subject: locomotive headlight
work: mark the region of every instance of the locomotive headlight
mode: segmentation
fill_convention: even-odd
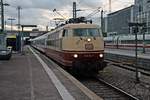
[[[102,58],[103,58],[104,55],[103,54],[99,54],[99,57]]]
[[[92,40],[89,38],[86,40],[89,42]]]
[[[78,58],[78,54],[74,54],[73,56],[74,58]]]

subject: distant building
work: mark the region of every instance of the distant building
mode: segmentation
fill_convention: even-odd
[[[108,33],[107,34],[108,36],[113,35],[127,35],[132,34],[132,28],[129,28],[128,23],[131,22],[146,23],[146,27],[145,25],[144,28],[145,30],[140,34],[147,33],[145,34],[150,34],[150,0],[135,0],[135,5],[133,5],[129,7],[125,8],[115,12],[108,14],[106,19],[108,20],[105,20],[105,26],[104,24],[105,28],[102,30],[106,30],[104,31]]]
[[[135,21],[142,23],[146,23],[146,29],[145,27],[146,31],[146,34],[150,34],[150,0],[135,0],[135,6],[136,10],[135,8],[136,15],[135,16]]]
[[[129,28],[128,23],[134,20],[133,18],[135,17],[133,17],[134,13],[134,6],[130,6],[130,7],[125,8],[109,14],[107,16],[107,21],[105,21],[105,22],[107,26],[107,34],[108,36],[113,35],[123,35],[127,34],[126,35],[131,33]],[[106,31],[106,26],[105,29]]]
[[[150,11],[150,0],[135,0],[135,5],[138,9],[139,12],[146,12]]]

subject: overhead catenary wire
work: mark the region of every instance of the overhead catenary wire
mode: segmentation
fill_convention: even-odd
[[[90,18],[101,11],[100,10],[101,7],[98,7],[98,8],[88,15],[86,17],[87,19]]]
[[[53,9],[53,12],[55,12],[64,19],[67,19],[55,9]]]

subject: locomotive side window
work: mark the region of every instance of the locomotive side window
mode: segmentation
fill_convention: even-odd
[[[62,35],[63,38],[65,36],[65,32],[66,30],[64,28]]]
[[[69,30],[65,29],[64,28],[62,36],[64,37],[68,37],[68,31]]]

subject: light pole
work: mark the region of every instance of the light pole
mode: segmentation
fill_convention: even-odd
[[[13,29],[13,21],[17,19],[11,18],[9,18],[7,19],[11,21],[11,33]]]
[[[5,25],[4,29],[6,32],[7,28],[6,30],[7,25],[7,21],[5,20],[4,24],[5,23],[4,27]]]
[[[111,13],[111,8],[112,2],[113,1],[109,0],[109,13]]]
[[[135,36],[135,48],[136,46],[135,51],[135,60],[136,74],[136,82],[139,83],[140,81],[140,74],[139,69],[137,65],[138,61],[138,50],[137,52],[138,48],[137,45],[138,47],[138,38],[137,33],[142,31],[140,30],[139,32],[139,28],[144,26],[146,24],[144,23],[137,23],[131,22],[130,24],[129,22],[129,27],[133,27],[134,32]]]
[[[143,52],[144,54],[146,50],[145,49],[145,44],[146,46],[145,41],[145,28],[146,27],[142,28],[143,36]]]
[[[4,9],[3,4],[3,0],[1,0],[1,24],[2,34],[4,31]]]
[[[138,30],[138,26],[135,27],[135,33],[134,31],[135,37],[135,48],[136,46],[135,50],[135,54],[136,64],[135,63],[136,69],[136,81],[139,82],[140,80],[139,76],[139,72],[137,64],[138,60],[138,56],[137,49],[138,51],[137,44],[138,46],[137,42],[138,44],[137,40],[138,42],[137,38],[138,40],[137,36]]]
[[[9,6],[9,4],[5,3],[4,5],[3,0],[1,0],[0,4],[1,6],[1,30],[3,34],[4,30],[4,6]]]
[[[146,31],[148,34],[149,29],[148,31],[149,19],[148,21],[149,17],[149,13],[147,11],[146,16],[146,22],[143,28],[143,53],[146,53],[145,46],[146,46],[145,37],[146,39],[145,35]]]
[[[137,48],[138,50],[137,45],[138,41],[137,43],[138,39],[137,40],[138,27],[141,25],[138,23],[131,22],[128,24],[130,25],[128,26],[133,28],[133,32],[135,35],[135,60],[136,74],[136,82],[139,83],[140,81],[139,72],[137,64],[138,57]]]
[[[104,15],[103,17],[104,13],[103,8],[101,11],[101,28],[103,34],[104,30],[103,31],[104,27],[103,28],[104,25],[104,19],[103,21]]]
[[[18,12],[18,35],[20,40],[19,49],[19,50],[22,54],[22,33],[20,31],[21,25],[20,21],[21,13],[20,12],[22,8],[20,7],[22,6],[18,6],[17,8]]]
[[[77,8],[76,2],[73,2],[73,19],[76,19],[77,17],[77,13],[78,11],[82,11],[84,10],[78,9]]]

